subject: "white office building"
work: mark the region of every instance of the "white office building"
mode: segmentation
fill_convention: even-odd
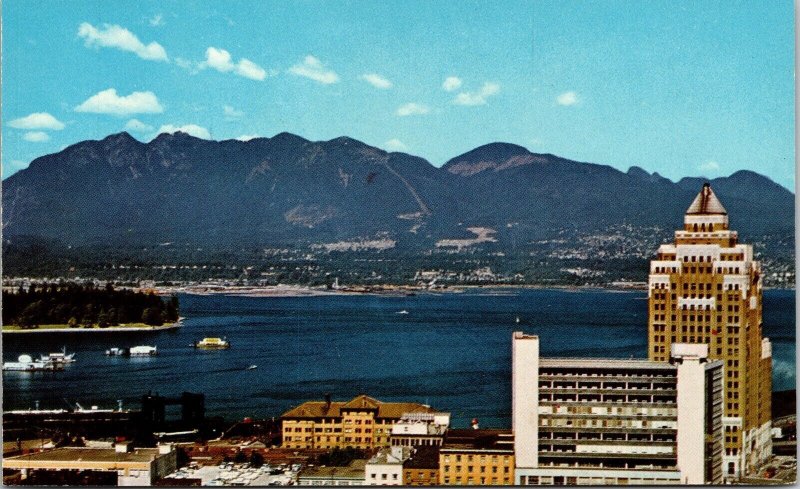
[[[722,412],[723,406],[722,361],[708,361],[707,345],[672,344],[670,363],[639,360],[584,358],[540,358],[538,337],[515,331],[512,342],[512,401],[516,467],[515,480],[517,485],[635,484],[698,484],[722,482]]]

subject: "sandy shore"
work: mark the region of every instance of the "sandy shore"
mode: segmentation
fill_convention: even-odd
[[[151,332],[175,329],[181,326],[181,321],[160,326],[111,327],[103,328],[96,327],[90,328],[71,328],[67,327],[63,328],[47,328],[25,329],[3,329],[2,334],[26,334],[49,333],[65,333],[76,334],[85,333],[89,334],[93,333],[126,332]]]

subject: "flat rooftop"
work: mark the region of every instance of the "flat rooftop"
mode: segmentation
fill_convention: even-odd
[[[159,456],[159,450],[155,448],[143,448],[135,449],[130,452],[117,452],[112,448],[93,448],[63,447],[50,450],[6,458],[2,462],[5,468],[46,468],[50,463],[62,467],[66,464],[73,464],[77,467],[87,464],[107,463],[111,465],[119,463],[140,463],[147,464]]]
[[[540,368],[545,367],[591,368],[594,369],[630,369],[653,370],[676,371],[677,367],[672,364],[664,362],[655,362],[644,359],[624,359],[602,358],[540,358],[539,363]]]
[[[368,460],[360,459],[355,459],[347,466],[342,467],[338,466],[312,467],[303,469],[299,474],[299,478],[349,479],[357,479],[364,480],[365,474],[365,466]]]

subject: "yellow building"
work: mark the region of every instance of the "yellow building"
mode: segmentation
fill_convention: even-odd
[[[760,263],[754,259],[752,246],[738,243],[738,232],[730,230],[727,212],[709,185],[705,184],[686,212],[683,229],[675,232],[675,243],[660,246],[656,260],[651,260],[649,280],[649,359],[656,361],[668,361],[671,343],[706,343],[709,347],[709,358],[724,361],[724,442],[723,469],[727,479],[735,479],[753,471],[757,465],[771,454],[771,344],[762,334],[762,274]]]
[[[513,436],[511,430],[469,429],[455,429],[447,432],[444,442],[439,452],[439,485],[513,485],[515,461]]]
[[[437,411],[429,406],[416,403],[402,403],[382,402],[365,395],[360,395],[347,402],[331,401],[328,396],[325,401],[308,401],[288,411],[281,416],[282,424],[282,444],[283,448],[314,449],[352,448],[367,449],[389,446],[389,438],[394,424],[399,421],[404,414],[413,413],[436,413]]]

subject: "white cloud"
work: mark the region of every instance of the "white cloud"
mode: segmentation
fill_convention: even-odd
[[[389,151],[407,151],[408,148],[403,142],[396,138],[388,140],[385,144],[385,148]]]
[[[568,91],[559,95],[556,99],[558,105],[566,106],[570,106],[575,105],[579,102],[579,98],[577,93],[573,91]]]
[[[256,138],[260,138],[261,136],[257,134],[245,134],[241,135],[234,139],[241,141],[246,142]]]
[[[479,91],[475,92],[460,92],[452,102],[457,105],[471,106],[484,105],[487,103],[487,98],[500,92],[500,85],[493,82],[485,82]]]
[[[223,105],[223,112],[226,119],[234,119],[242,117],[245,113],[229,105]]]
[[[24,117],[13,120],[8,123],[8,126],[19,129],[35,129],[58,130],[64,129],[65,125],[50,114],[45,112],[39,112],[37,113],[32,113]]]
[[[116,89],[110,88],[94,95],[75,108],[77,112],[101,113],[103,114],[124,115],[142,113],[159,113],[163,112],[163,108],[155,95],[151,91],[141,92],[133,92],[129,95],[125,96],[121,96],[117,95]]]
[[[23,140],[30,142],[44,142],[49,141],[50,138],[48,134],[42,131],[33,131],[27,132],[23,135]]]
[[[456,90],[462,86],[462,81],[459,77],[451,76],[445,79],[442,85],[443,89],[448,92],[451,92]]]
[[[158,133],[160,134],[164,133],[171,134],[178,132],[182,132],[201,139],[211,139],[210,133],[206,128],[193,124],[188,124],[180,126],[177,126],[170,124],[160,126]]]
[[[128,121],[124,127],[124,129],[128,131],[141,132],[145,132],[152,131],[153,127],[142,122],[135,118]]]
[[[193,69],[195,64],[191,61],[187,59],[179,57],[176,57],[174,61],[175,61],[176,66],[177,64],[180,68],[189,69]]]
[[[307,55],[301,63],[293,65],[288,71],[292,74],[308,78],[323,84],[331,84],[339,82],[339,76],[333,71],[325,68],[323,64],[319,59],[312,55]]]
[[[720,171],[720,165],[717,161],[710,160],[700,164],[698,167],[700,171],[713,173]]]
[[[156,14],[152,17],[148,21],[151,26],[155,27],[162,26],[164,25],[163,16],[163,15],[159,13],[160,14]]]
[[[373,86],[380,89],[389,89],[393,87],[393,83],[386,78],[378,74],[374,73],[364,74],[360,76],[361,79],[367,82]]]
[[[236,67],[236,74],[248,78],[256,80],[263,80],[267,77],[267,72],[257,64],[247,59],[243,58],[242,57]]]
[[[139,40],[138,37],[128,30],[118,25],[114,25],[104,24],[100,29],[84,21],[79,27],[78,32],[78,36],[84,39],[87,47],[92,46],[114,48],[134,53],[141,58],[147,60],[164,61],[168,61],[168,57],[166,52],[162,46],[156,42],[152,42],[146,45]]]
[[[267,75],[265,70],[255,63],[245,58],[241,58],[238,63],[234,64],[231,55],[227,50],[213,47],[209,47],[206,51],[206,61],[200,64],[200,68],[209,67],[221,72],[232,72],[240,76],[255,80],[261,81],[265,79]]]
[[[401,116],[422,115],[429,113],[430,111],[429,107],[423,104],[419,104],[414,102],[410,102],[403,105],[398,108],[395,115]]]

